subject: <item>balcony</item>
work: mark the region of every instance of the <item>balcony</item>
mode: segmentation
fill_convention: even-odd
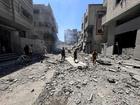
[[[103,24],[105,24],[105,22],[109,23],[107,22],[114,20],[115,18],[115,20],[120,18],[124,16],[125,14],[129,14],[127,13],[134,9],[138,7],[139,5],[140,7],[140,0],[123,0],[116,5],[115,6],[114,8],[114,3],[116,3],[112,1],[108,2],[107,3],[108,7],[107,5],[107,9],[106,20],[104,16],[103,20]],[[105,20],[107,21],[104,21]]]

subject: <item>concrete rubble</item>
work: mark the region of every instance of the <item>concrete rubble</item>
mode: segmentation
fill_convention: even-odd
[[[74,64],[72,60],[71,54],[67,55],[68,60],[67,58],[63,63],[58,61],[60,61],[60,55],[56,56],[48,55],[49,57],[42,62],[44,63],[37,63],[4,77],[0,79],[0,105],[57,105],[139,105],[140,101],[140,69],[136,68],[133,68],[133,65],[125,65],[124,63],[132,62],[138,65],[139,61],[133,61],[132,59],[126,60],[117,57],[111,56],[113,57],[107,57],[106,61],[110,61],[112,65],[104,65],[100,63],[96,63],[96,65],[93,65],[91,60],[91,55],[86,54],[82,53],[79,53],[78,60],[83,63],[79,63],[86,65],[79,70],[79,64]],[[16,102],[12,97],[19,97],[19,101]],[[28,100],[27,97],[26,99],[27,95],[31,96]],[[22,93],[23,89],[25,92],[25,94]],[[8,104],[9,101],[13,104]],[[25,104],[21,102],[26,101]],[[10,98],[7,100],[8,96]],[[13,100],[13,102],[10,101]],[[99,58],[100,60],[100,55]],[[84,67],[87,66],[89,67]]]

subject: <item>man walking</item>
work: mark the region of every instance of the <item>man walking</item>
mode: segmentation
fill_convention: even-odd
[[[65,50],[63,46],[61,53],[61,60],[63,60],[64,62],[65,58]]]
[[[74,60],[76,63],[77,57],[77,49],[75,49],[74,54]]]
[[[92,58],[93,64],[96,64],[97,55],[97,51],[95,49],[92,54]]]

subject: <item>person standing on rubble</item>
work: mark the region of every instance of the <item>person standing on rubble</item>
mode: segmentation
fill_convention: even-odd
[[[97,55],[98,55],[96,50],[94,50],[92,54],[92,58],[93,64],[96,64]]]
[[[76,63],[77,57],[77,49],[75,49],[74,54],[74,60]]]
[[[65,58],[65,50],[63,46],[61,53],[61,60],[63,60],[64,62]]]

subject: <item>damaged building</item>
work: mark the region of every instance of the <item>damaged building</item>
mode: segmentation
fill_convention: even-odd
[[[47,6],[42,4],[34,4],[33,8],[34,10],[33,9],[34,17],[34,27],[33,31],[34,37],[35,37],[39,39],[44,41],[48,52],[50,53],[51,52],[55,49],[55,44],[58,39],[57,34],[58,31],[57,26],[54,15],[53,14],[52,8],[51,7],[49,3]]]
[[[78,42],[78,33],[77,29],[74,29],[70,30],[72,29],[68,29],[64,31],[64,35],[65,43],[71,45],[73,45]]]
[[[104,4],[103,4],[107,9],[106,15],[102,18],[102,24],[105,29],[107,36],[107,46],[111,48],[112,52],[114,54],[121,54],[125,53],[126,54],[130,54],[134,55],[134,58],[140,60],[140,52],[139,54],[140,48],[140,0],[104,0]],[[110,47],[111,46],[112,46],[114,47]]]
[[[33,9],[32,0],[0,0],[0,53],[19,53],[23,52],[22,43],[22,38],[26,38],[30,33],[30,29],[32,28],[33,16]]]
[[[82,29],[83,45],[82,43],[83,48],[82,48],[85,53],[90,53],[94,50],[96,49],[99,52],[101,52],[101,43],[104,43],[106,40],[106,35],[105,37],[104,33],[101,23],[102,25],[102,18],[106,11],[106,10],[103,6],[102,4],[90,4],[89,3],[88,8],[85,14],[84,13],[84,18],[82,24]]]

